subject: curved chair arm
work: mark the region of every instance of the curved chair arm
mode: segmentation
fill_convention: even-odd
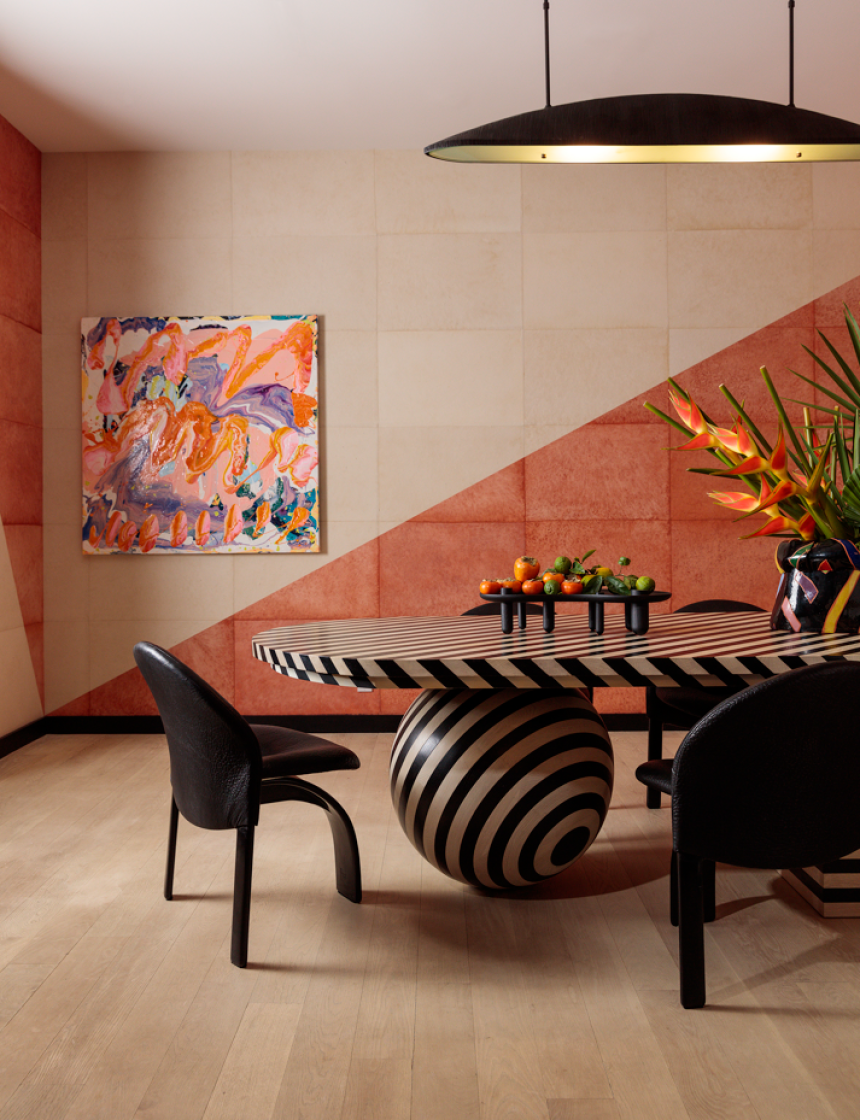
[[[360,859],[356,835],[351,820],[340,804],[323,789],[298,778],[290,777],[264,778],[260,788],[260,805],[291,800],[301,801],[322,808],[326,813],[332,833],[334,847],[337,891],[343,896],[358,904],[362,897]]]

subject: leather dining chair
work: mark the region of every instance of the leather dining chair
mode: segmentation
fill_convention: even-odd
[[[352,902],[360,903],[362,893],[359,851],[352,821],[336,800],[323,790],[298,776],[360,767],[359,759],[351,750],[314,735],[275,726],[249,724],[215,689],[170,653],[153,644],[144,641],[134,646],[134,657],[154,698],[165,729],[169,753],[172,794],[164,891],[165,899],[172,899],[179,814],[201,829],[236,830],[236,845],[231,950],[231,962],[240,968],[247,965],[254,837],[261,804],[294,800],[318,806],[326,812],[333,836],[337,891]]]
[[[748,868],[785,869],[822,865],[860,849],[860,750],[857,745],[860,722],[860,663],[840,660],[801,667],[757,683],[723,701],[700,719],[686,736],[673,759],[650,760],[637,767],[636,776],[645,785],[671,796],[673,844],[670,881],[672,925],[679,925],[680,997],[684,1008],[698,1008],[705,1004],[704,923],[715,919],[714,861]]]
[[[662,758],[663,750],[663,729],[667,727],[689,730],[702,716],[719,702],[743,688],[729,685],[709,687],[684,686],[680,687],[657,687],[648,685],[646,690],[647,744],[647,756],[649,760]],[[679,608],[674,614],[721,612],[729,613],[762,611],[759,607],[741,601],[721,599],[696,601]],[[659,789],[649,787],[646,793],[646,803],[648,808],[660,808],[661,796]]]

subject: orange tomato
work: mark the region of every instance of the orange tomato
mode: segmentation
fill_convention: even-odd
[[[562,593],[566,595],[573,595],[583,592],[583,587],[581,579],[567,579],[562,582]]]
[[[522,589],[522,581],[514,578],[509,578],[500,580],[501,587],[508,589],[516,593],[520,593]]]
[[[529,579],[522,582],[522,592],[527,595],[538,595],[543,593],[544,587],[543,581],[538,579]]]
[[[535,558],[527,556],[521,556],[514,563],[514,578],[522,582],[534,579],[537,575],[539,571],[539,563]]]
[[[484,580],[480,582],[479,590],[480,594],[499,594],[502,585],[497,581],[493,580]]]

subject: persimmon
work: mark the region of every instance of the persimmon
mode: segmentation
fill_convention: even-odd
[[[522,582],[522,592],[527,595],[538,595],[543,593],[545,584],[542,580],[534,579],[528,579]]]
[[[534,579],[537,575],[539,571],[539,563],[535,558],[527,556],[521,556],[514,561],[514,578],[523,582]]]
[[[501,585],[499,581],[486,579],[481,581],[479,588],[480,594],[498,594],[501,589]]]
[[[563,594],[568,595],[573,595],[582,593],[583,589],[583,585],[581,579],[565,579],[562,583],[561,589]]]
[[[504,588],[516,593],[520,593],[522,589],[522,581],[514,578],[507,578],[499,581],[502,588]]]

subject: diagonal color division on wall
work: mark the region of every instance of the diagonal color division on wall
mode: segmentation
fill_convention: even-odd
[[[297,621],[335,618],[458,614],[476,604],[479,578],[509,573],[515,557],[526,552],[548,564],[560,551],[572,556],[596,547],[598,557],[612,566],[625,554],[638,574],[649,574],[674,597],[656,609],[669,610],[701,598],[739,598],[769,609],[776,588],[773,540],[738,541],[749,528],[733,525],[733,516],[707,499],[707,480],[686,470],[697,461],[690,454],[672,451],[676,433],[642,407],[646,399],[668,411],[666,386],[661,384],[417,516],[354,551],[175,646],[174,652],[212,682],[240,711],[250,714],[383,714],[404,712],[414,694],[387,690],[368,694],[286,679],[251,657],[251,636],[261,630]],[[790,369],[814,378],[816,365],[802,348],[827,353],[817,331],[823,331],[842,352],[850,351],[843,315],[843,303],[855,309],[860,299],[859,276],[685,371],[678,380],[710,414],[729,419],[718,385],[725,382],[757,417],[773,413],[758,369],[764,364],[786,396],[805,396]],[[155,714],[154,704],[136,669],[121,675],[58,710],[69,715]],[[644,711],[641,689],[598,690],[596,703],[603,712]]]

